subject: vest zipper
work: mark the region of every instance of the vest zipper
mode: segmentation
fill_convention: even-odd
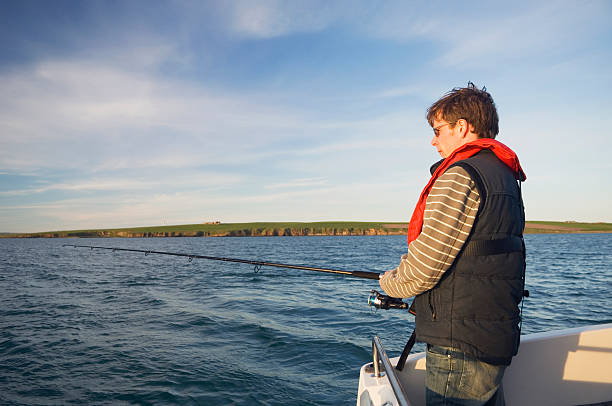
[[[431,289],[428,293],[428,299],[430,310],[432,315],[432,319],[435,320],[436,318],[436,314],[434,304],[432,303],[432,299],[433,293]]]

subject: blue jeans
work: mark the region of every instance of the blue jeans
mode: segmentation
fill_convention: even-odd
[[[428,406],[443,405],[479,406],[483,405],[492,406],[501,406],[505,404],[501,383],[505,369],[504,365],[493,365],[480,361],[465,353],[454,348],[432,345],[428,345],[426,355],[426,402]]]

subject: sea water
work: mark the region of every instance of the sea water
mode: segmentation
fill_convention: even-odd
[[[413,327],[413,318],[405,310],[373,311],[367,306],[368,291],[378,288],[376,281],[312,272],[265,267],[257,272],[250,265],[164,256],[64,247],[66,243],[177,252],[344,269],[382,272],[396,266],[407,245],[404,236],[368,236],[360,237],[155,238],[145,239],[0,239],[0,405],[53,405],[76,404],[115,405],[355,405],[359,368],[371,359],[371,338],[378,334],[391,357],[399,355]],[[528,263],[526,283],[531,295],[524,303],[523,333],[528,333],[611,322],[612,234],[575,234],[567,235],[527,235]]]

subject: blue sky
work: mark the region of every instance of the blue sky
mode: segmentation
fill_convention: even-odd
[[[321,1],[2,1],[0,6],[0,231],[17,232],[195,223],[218,219],[224,222],[349,220],[362,221],[407,221],[429,176],[428,167],[439,158],[430,143],[432,132],[425,119],[426,107],[452,88],[472,81],[492,92],[500,115],[500,140],[516,151],[528,176],[523,188],[528,220],[612,221],[612,150],[608,123],[612,109],[612,4],[608,1],[493,2]]]

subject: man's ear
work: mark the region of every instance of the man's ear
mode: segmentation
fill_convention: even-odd
[[[459,119],[456,123],[455,128],[457,128],[458,132],[462,138],[464,138],[470,133],[470,129],[471,125],[464,119]]]

